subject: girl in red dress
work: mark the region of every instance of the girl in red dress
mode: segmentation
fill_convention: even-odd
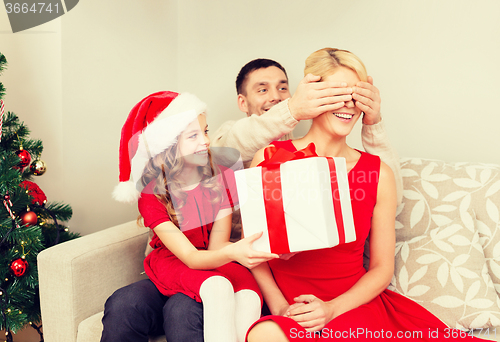
[[[363,341],[396,339],[433,341],[440,340],[451,340],[455,336],[446,325],[424,308],[413,301],[387,289],[394,271],[396,192],[394,177],[390,168],[377,157],[354,149],[347,145],[346,140],[356,122],[364,115],[378,114],[380,107],[380,96],[370,93],[372,88],[366,85],[373,83],[360,59],[348,51],[329,48],[325,48],[310,55],[306,61],[305,73],[321,76],[323,80],[335,82],[353,89],[351,99],[343,103],[343,107],[323,114],[314,119],[309,131],[303,138],[291,141],[273,142],[276,147],[294,151],[304,148],[314,142],[318,156],[342,157],[346,159],[357,241],[330,248],[303,252],[290,255],[288,260],[276,259],[260,265],[252,270],[272,315],[262,318],[252,326],[247,335],[248,342],[312,341],[319,340],[348,339]],[[367,237],[370,245],[370,260],[368,270],[363,267],[363,250]],[[264,160],[264,148],[255,155],[252,166],[256,166]],[[473,338],[463,332],[458,339]],[[368,102],[367,98],[376,99]]]
[[[164,296],[182,293],[202,303],[204,312],[204,337],[207,342],[228,342],[243,341],[249,326],[259,318],[261,310],[261,295],[253,276],[245,266],[249,268],[278,256],[274,254],[253,251],[250,246],[261,235],[257,234],[233,244],[229,242],[233,201],[237,201],[234,191],[234,176],[231,169],[219,167],[213,163],[209,149],[208,127],[206,121],[206,106],[194,96],[186,93],[160,92],[146,97],[132,110],[122,131],[121,159],[131,159],[128,165],[119,171],[130,174],[129,180],[125,176],[115,196],[125,198],[124,193],[141,190],[138,206],[145,225],[153,230],[154,235],[150,244],[154,249],[144,260],[146,274]]]

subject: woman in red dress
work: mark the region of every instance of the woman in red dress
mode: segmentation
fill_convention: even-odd
[[[292,151],[300,150],[313,143],[319,156],[342,157],[346,159],[357,241],[326,249],[302,252],[262,264],[252,270],[272,315],[263,317],[252,326],[247,335],[248,342],[312,341],[317,340],[350,339],[362,341],[387,339],[424,340],[432,341],[457,338],[448,327],[426,309],[409,299],[387,289],[394,271],[396,192],[394,177],[390,168],[377,157],[354,149],[347,145],[346,139],[355,124],[364,113],[371,114],[380,110],[379,94],[370,94],[372,79],[368,78],[365,67],[359,58],[347,51],[327,48],[315,52],[306,59],[305,74],[321,75],[322,80],[345,83],[352,88],[352,97],[338,110],[327,112],[314,119],[308,133],[302,138],[293,141],[273,142],[274,146]],[[366,238],[370,242],[370,263],[367,271],[363,266],[363,251]],[[255,155],[252,166],[256,166],[264,160],[264,148]],[[473,338],[462,332],[458,339]]]

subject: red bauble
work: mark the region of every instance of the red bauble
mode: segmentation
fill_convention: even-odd
[[[31,211],[26,211],[28,212],[25,212],[20,215],[23,225],[32,226],[37,224],[37,215],[35,212]]]
[[[9,267],[10,270],[13,275],[17,277],[20,277],[24,275],[28,267],[28,263],[25,259],[19,258],[17,259],[12,261]]]
[[[20,161],[17,166],[18,167],[21,169],[23,169],[29,165],[30,165],[31,161],[31,156],[28,151],[24,150],[25,149],[21,149],[17,151],[16,152],[16,153],[20,159]]]

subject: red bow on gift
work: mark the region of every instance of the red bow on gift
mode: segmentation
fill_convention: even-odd
[[[312,142],[303,149],[292,152],[282,148],[278,148],[273,145],[266,147],[264,151],[264,160],[256,166],[261,166],[272,167],[273,165],[278,166],[283,163],[287,161],[312,157],[318,157],[315,150],[315,146]]]

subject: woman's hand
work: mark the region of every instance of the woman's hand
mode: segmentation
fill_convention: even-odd
[[[283,315],[291,318],[308,331],[318,331],[324,328],[324,326],[335,317],[333,308],[331,304],[323,301],[313,295],[302,295],[293,299],[297,303],[291,305],[289,310]]]
[[[247,268],[251,269],[259,265],[264,262],[274,259],[279,258],[279,255],[272,253],[257,251],[253,250],[252,247],[253,242],[260,238],[264,232],[260,232],[252,235],[248,237],[242,239],[237,242],[226,247],[230,249],[232,259],[238,262]]]
[[[381,112],[380,114],[381,102],[380,93],[378,89],[373,85],[373,78],[370,76],[368,76],[368,82],[358,82],[354,88],[353,86],[353,98],[356,102],[356,107],[364,112],[363,120],[363,124],[370,125],[375,124],[381,121]]]
[[[288,313],[291,307],[288,303],[284,302],[287,304],[285,304],[279,308],[278,312],[275,313],[271,312],[271,314],[279,316],[285,316],[289,317],[286,314]]]

